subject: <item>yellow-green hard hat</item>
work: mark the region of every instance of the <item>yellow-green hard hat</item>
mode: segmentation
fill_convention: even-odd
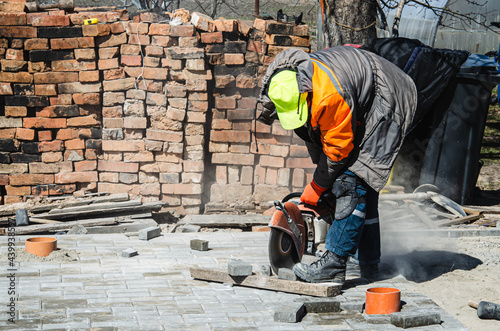
[[[269,85],[268,96],[274,104],[276,108],[279,120],[283,128],[287,130],[292,130],[301,127],[306,123],[308,115],[307,98],[307,93],[300,94],[296,77],[296,72],[291,70],[283,70],[272,77]]]

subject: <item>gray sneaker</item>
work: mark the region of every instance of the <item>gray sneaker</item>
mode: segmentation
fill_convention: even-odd
[[[341,257],[330,251],[326,251],[321,258],[310,265],[303,263],[298,263],[294,265],[293,270],[296,276],[305,281],[314,283],[323,282],[334,282],[343,284],[345,281],[346,267],[347,257]]]

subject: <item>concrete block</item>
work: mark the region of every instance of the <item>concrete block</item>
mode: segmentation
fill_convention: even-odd
[[[282,307],[274,313],[274,322],[296,323],[301,321],[303,317],[307,314],[305,306],[303,303],[294,302]]]
[[[324,313],[341,312],[340,304],[341,306],[341,301],[335,298],[318,298],[300,297],[295,299],[294,298],[294,302],[300,302],[304,304],[306,309],[307,313]]]
[[[129,248],[122,251],[122,257],[129,258],[138,255],[138,251],[132,248]]]
[[[194,250],[203,251],[208,251],[208,249],[209,241],[197,239],[192,239],[190,242],[190,248]]]
[[[343,311],[351,312],[355,312],[362,313],[364,308],[364,301],[348,301],[344,302],[341,302],[340,305],[340,309]]]
[[[153,238],[157,237],[161,235],[161,229],[158,227],[149,227],[139,231],[139,239],[142,240],[149,240]]]
[[[26,209],[18,209],[15,214],[16,220],[16,226],[22,226],[29,225],[29,220],[28,213]]]
[[[252,275],[252,268],[251,264],[245,262],[240,260],[233,260],[228,263],[228,274],[231,276],[247,276]]]
[[[293,270],[285,268],[280,268],[278,271],[278,278],[281,279],[296,281],[297,280],[297,276],[294,274]]]
[[[261,275],[266,276],[271,276],[272,274],[271,266],[269,265],[259,265],[259,270]]]
[[[407,311],[392,313],[390,316],[390,323],[398,327],[407,328],[425,326],[441,323],[441,318],[440,313],[433,310],[427,309],[415,309]]]

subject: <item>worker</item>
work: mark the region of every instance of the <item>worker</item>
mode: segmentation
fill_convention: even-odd
[[[326,250],[319,260],[311,264],[297,263],[292,269],[300,279],[310,282],[345,282],[347,258],[352,257],[359,261],[360,273],[373,274],[377,272],[380,261],[380,235],[378,215],[378,192],[386,185],[392,166],[411,123],[416,108],[417,94],[415,86],[410,77],[392,63],[370,52],[347,46],[339,46],[314,52],[309,54],[299,49],[288,49],[278,54],[269,66],[263,79],[259,100],[263,108],[258,120],[269,125],[277,118],[285,130],[293,130],[305,142],[310,156],[316,167],[312,180],[305,188],[300,198],[303,203],[315,205],[325,191],[330,190],[336,197],[335,218],[327,234],[325,246]]]

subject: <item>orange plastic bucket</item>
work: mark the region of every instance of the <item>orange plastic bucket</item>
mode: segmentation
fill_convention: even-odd
[[[25,244],[25,251],[31,254],[41,257],[45,257],[49,255],[53,251],[57,249],[57,239],[52,237],[34,237],[26,239]]]
[[[399,289],[396,288],[379,287],[367,289],[366,294],[365,310],[366,314],[389,314],[400,311],[401,304],[400,299],[401,293]]]

